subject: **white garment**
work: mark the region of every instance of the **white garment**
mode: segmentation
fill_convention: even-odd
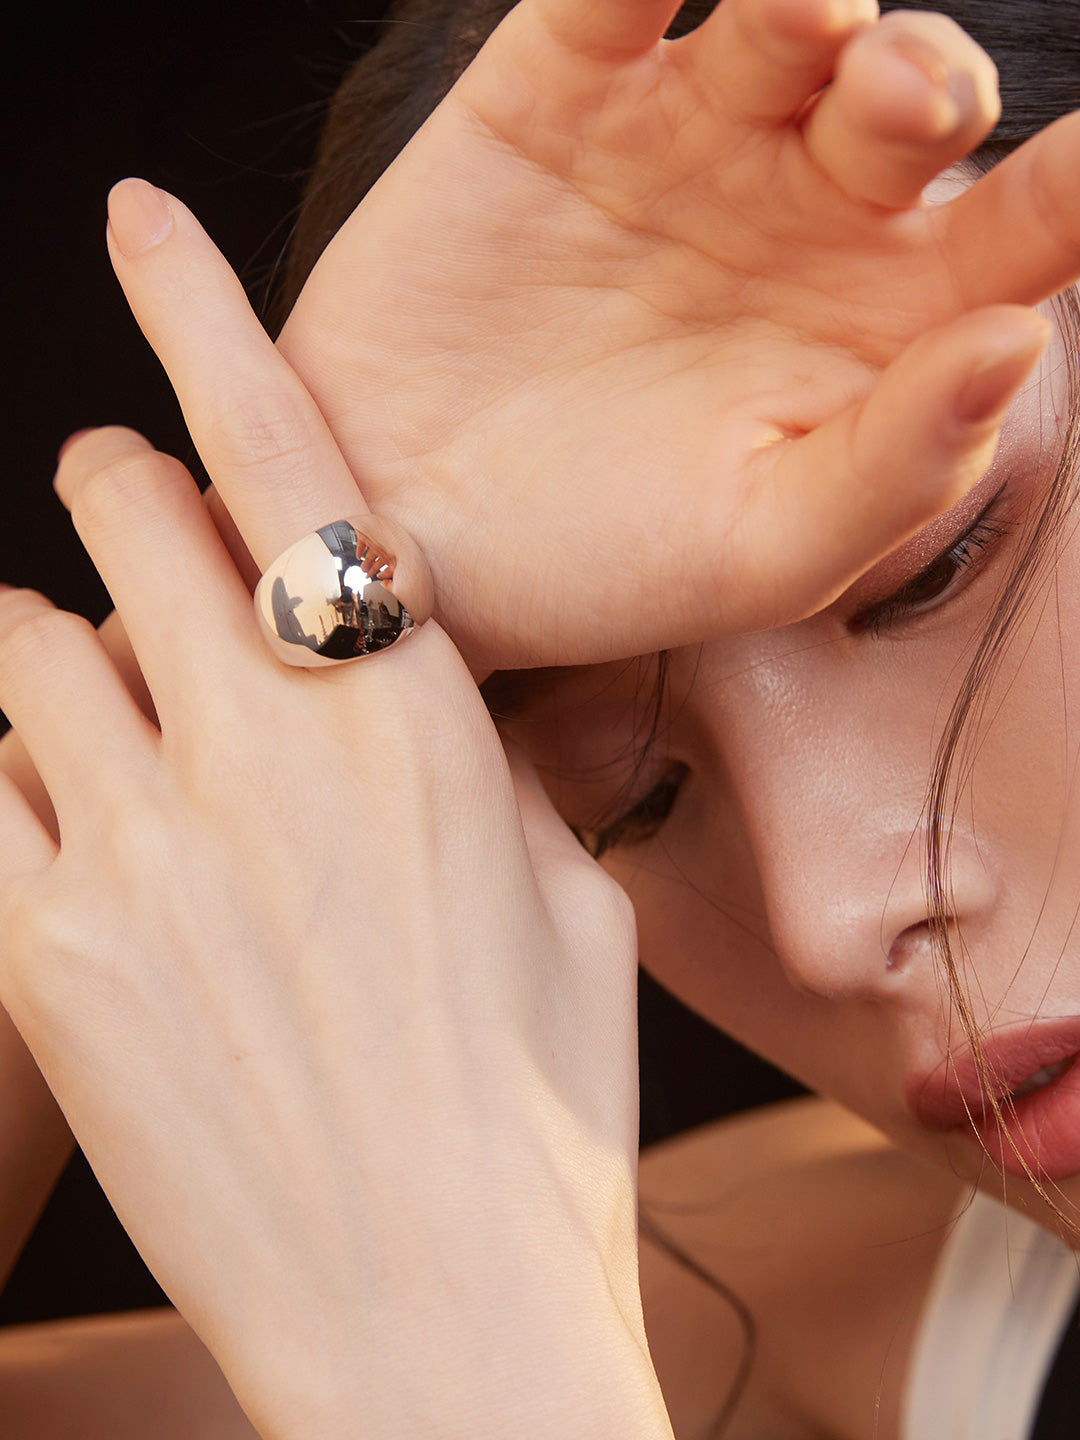
[[[939,1259],[921,1317],[906,1384],[901,1430],[902,1440],[1028,1440],[1063,1330],[1080,1293],[1078,1258],[1060,1239],[980,1191],[959,1217]]]

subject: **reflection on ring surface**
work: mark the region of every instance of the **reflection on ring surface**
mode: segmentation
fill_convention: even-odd
[[[396,560],[387,550],[378,548],[345,519],[326,526],[300,540],[278,560],[260,590],[260,613],[277,638],[290,646],[302,647],[327,661],[349,660],[387,648],[412,629],[415,621],[392,591]]]

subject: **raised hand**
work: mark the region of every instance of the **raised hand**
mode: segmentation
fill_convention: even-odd
[[[950,204],[924,204],[921,190],[989,133],[998,114],[994,66],[952,22],[932,14],[892,13],[876,24],[874,0],[726,0],[686,39],[660,39],[675,7],[666,0],[521,0],[424,128],[328,247],[284,331],[280,346],[310,387],[372,504],[411,529],[433,562],[443,620],[470,660],[495,666],[591,660],[794,619],[826,604],[862,570],[960,495],[987,466],[1003,409],[1028,372],[1048,331],[1028,310],[1080,273],[1080,120],[1056,125]]]
[[[469,673],[434,621],[391,651],[355,665],[309,672],[279,664],[261,640],[247,587],[187,471],[127,430],[82,435],[64,451],[55,484],[114,599],[152,703],[149,719],[92,627],[29,591],[0,593],[0,705],[19,731],[56,815],[54,836],[10,777],[0,781],[0,1000],[15,1021],[129,1232],[187,1320],[210,1347],[260,1433],[271,1440],[347,1437],[565,1435],[569,1419],[591,1435],[671,1439],[645,1345],[636,1282],[636,948],[628,902],[562,826],[526,763],[507,759]],[[217,493],[261,567],[304,531],[363,508],[351,476],[316,408],[250,313],[237,281],[185,208],[131,181],[113,194],[114,261],[134,310],[174,382]],[[292,420],[288,432],[250,429],[268,395]]]

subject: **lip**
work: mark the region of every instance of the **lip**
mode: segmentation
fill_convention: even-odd
[[[905,1087],[907,1108],[919,1124],[930,1131],[957,1131],[977,1138],[990,1158],[1011,1174],[1025,1175],[1030,1170],[1050,1180],[1060,1180],[1080,1172],[1080,1064],[1074,1064],[1044,1087],[1021,1097],[1009,1098],[1013,1090],[1034,1073],[1080,1054],[1080,1019],[1080,1015],[1040,1021],[1028,1021],[994,1031],[981,1038],[981,1050],[988,1084],[984,1084],[974,1053],[968,1044],[930,1070],[913,1074]],[[995,1116],[990,1099],[1001,1101],[1001,1121]]]

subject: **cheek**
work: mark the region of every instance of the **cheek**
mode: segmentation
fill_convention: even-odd
[[[794,988],[771,947],[752,860],[746,849],[729,835],[713,848],[712,857],[726,883],[706,885],[699,864],[692,882],[674,856],[656,844],[634,858],[624,855],[606,865],[632,896],[638,916],[640,955],[642,966],[680,1001],[722,1031],[812,1089],[835,1098],[887,1132],[906,1134],[900,1085],[903,1065],[897,1049],[900,1038],[885,1007],[834,1006]]]
[[[1080,656],[1075,638],[1080,631],[1080,572],[1076,545],[1070,545],[1060,560],[1052,587],[1038,598],[1029,620],[1021,627],[1005,653],[980,724],[973,728],[970,780],[957,809],[969,811],[975,833],[990,859],[1007,877],[1001,914],[997,918],[1002,971],[1023,953],[1028,971],[1044,955],[1047,983],[1064,978],[1050,974],[1063,957],[1080,972],[1080,963],[1068,958],[1080,954],[1080,932],[1076,927],[1080,857],[1080,788],[1077,783],[1080,758]]]
[[[800,1044],[808,1035],[803,999],[790,985],[772,948],[756,864],[744,829],[727,800],[699,782],[681,795],[677,814],[656,839],[643,847],[614,852],[602,862],[633,899],[638,920],[639,952],[642,966],[683,1003],[721,1030],[790,1071],[800,1072]]]

